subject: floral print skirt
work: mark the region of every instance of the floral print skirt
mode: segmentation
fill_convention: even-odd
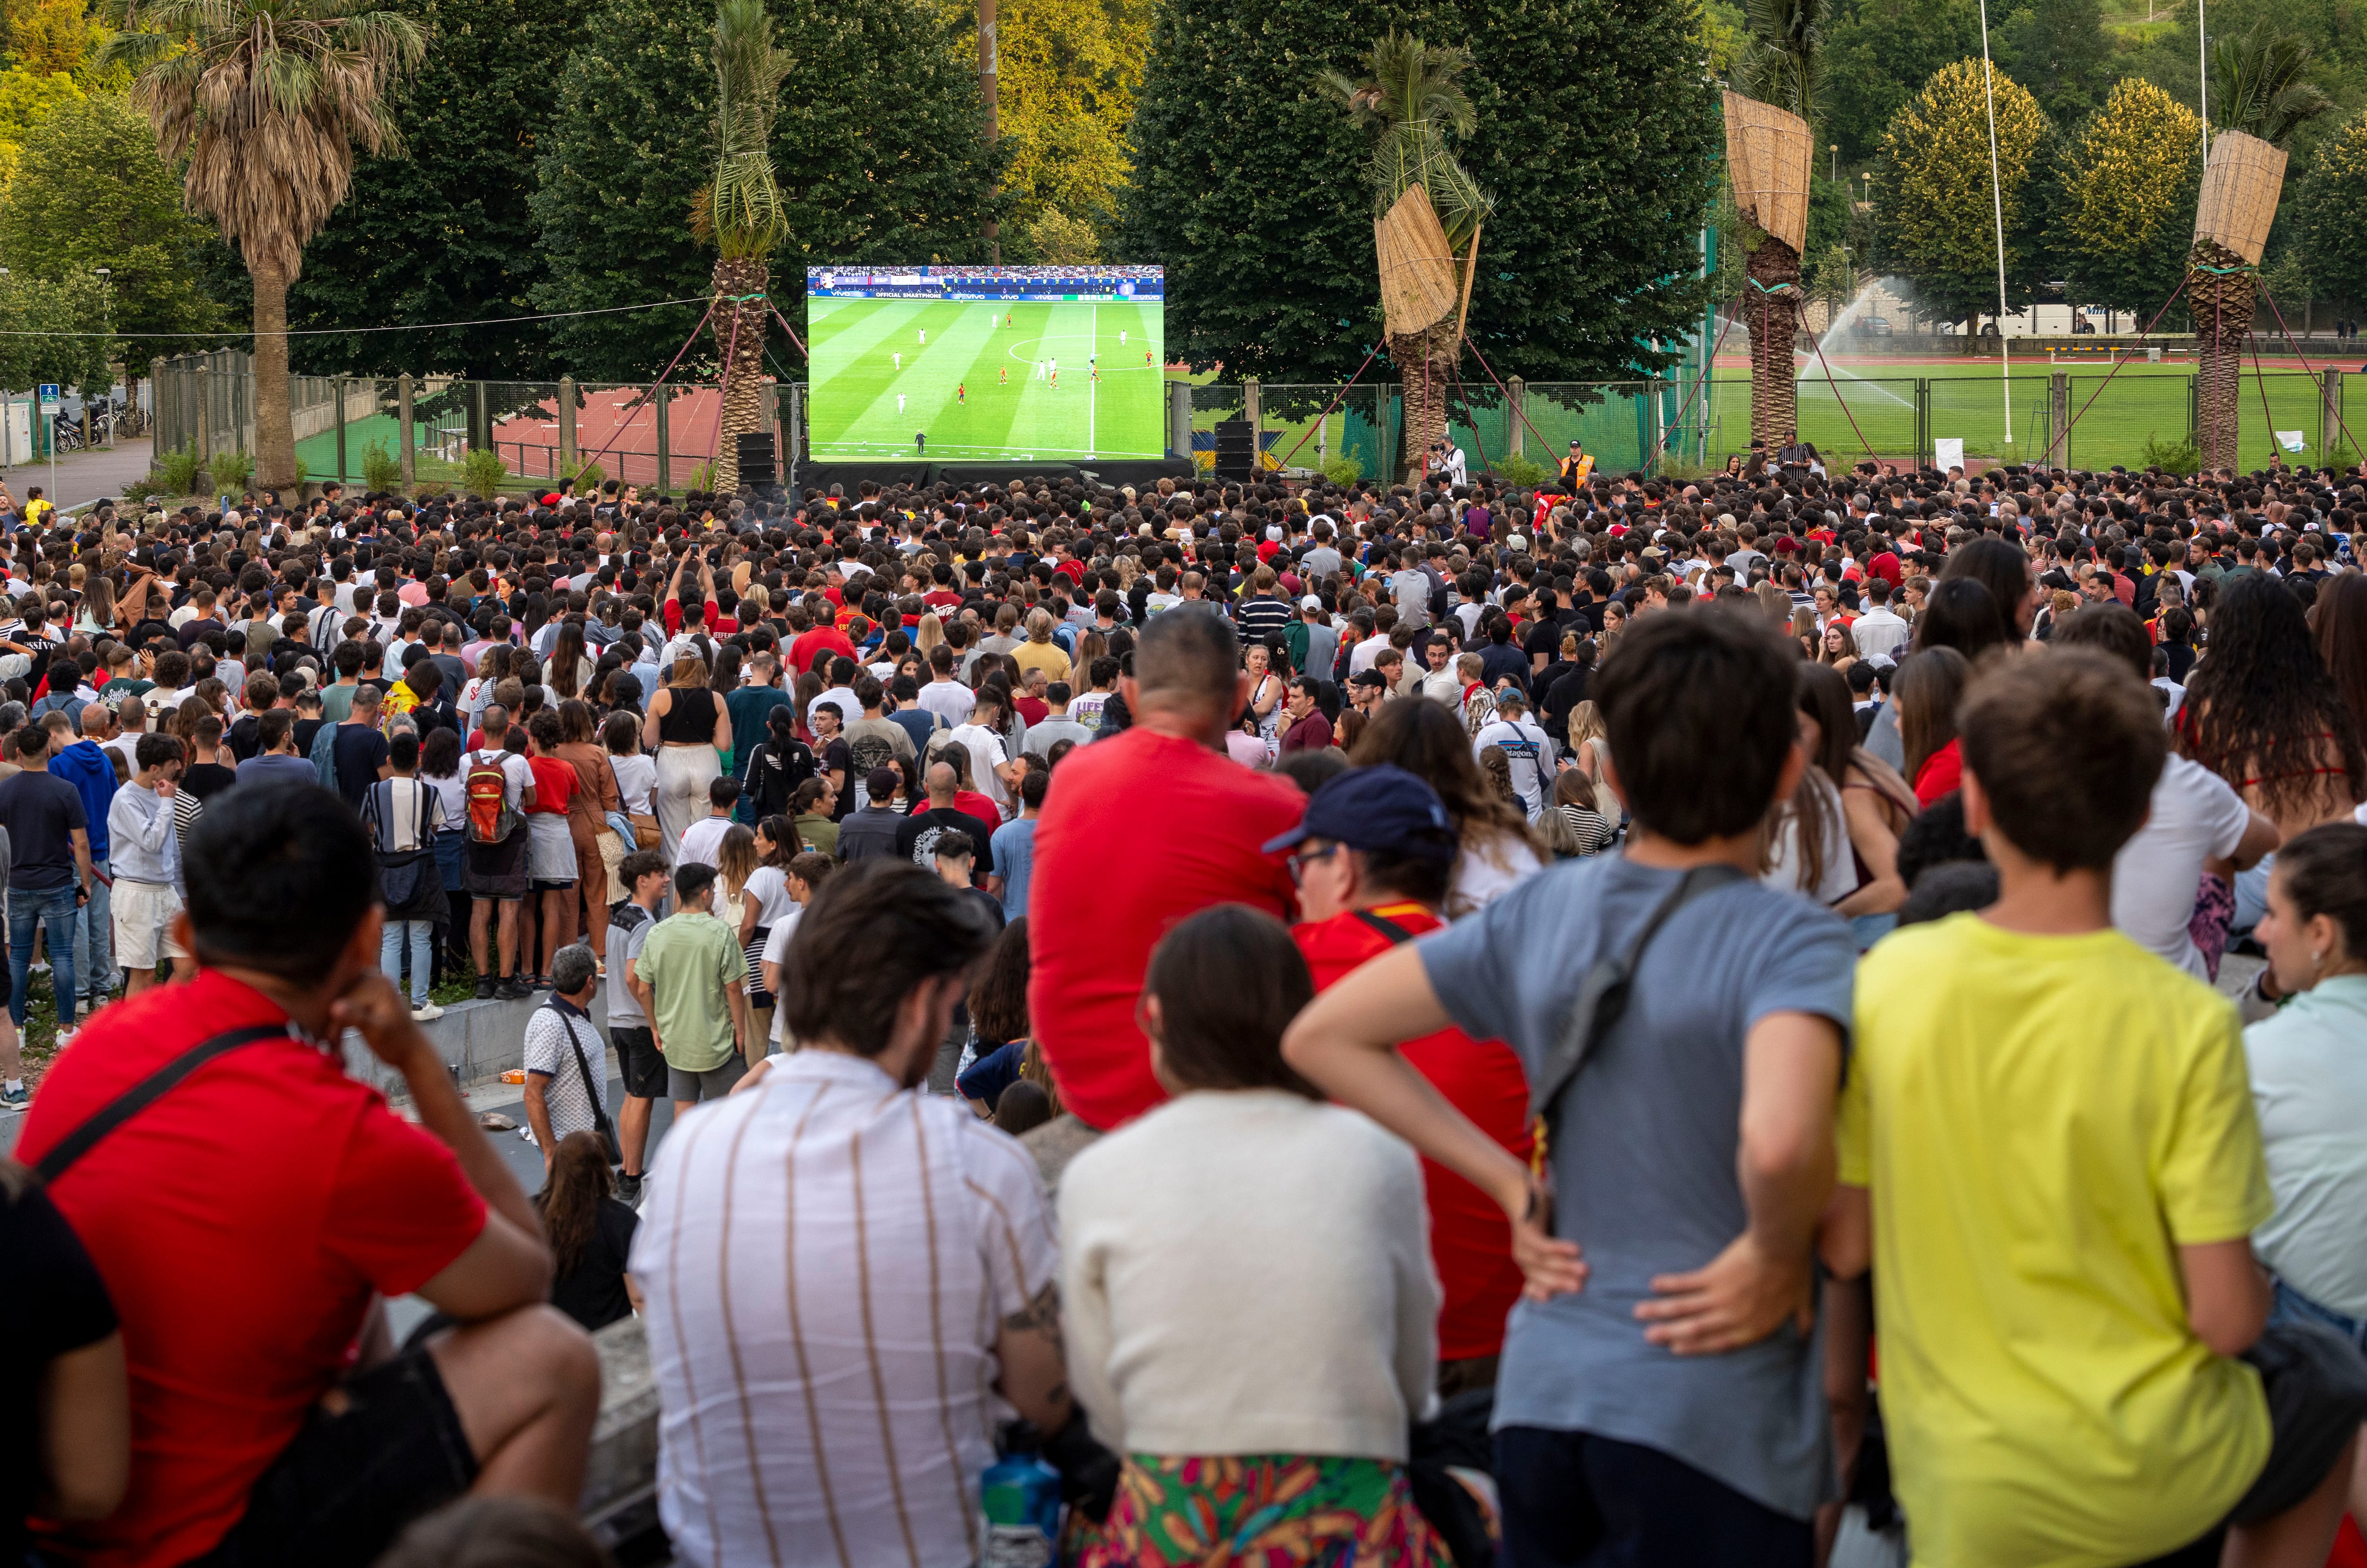
[[[1126,1461],[1116,1497],[1103,1526],[1082,1525],[1069,1560],[1090,1568],[1450,1568],[1450,1557],[1413,1503],[1402,1465],[1366,1458],[1278,1455],[1166,1457],[1132,1454]]]

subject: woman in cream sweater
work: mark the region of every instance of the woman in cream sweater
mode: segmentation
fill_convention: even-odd
[[[1099,1439],[1126,1457],[1124,1481],[1086,1568],[1158,1568],[1217,1560],[1282,1563],[1444,1564],[1447,1555],[1413,1506],[1404,1475],[1409,1420],[1427,1413],[1439,1290],[1429,1265],[1420,1167],[1410,1149],[1360,1115],[1329,1104],[1280,1059],[1281,1031],[1313,993],[1307,967],[1285,928],[1266,915],[1228,904],[1183,923],[1153,951],[1142,1000],[1156,1075],[1174,1098],[1081,1153],[1065,1173],[1059,1196],[1069,1375]]]

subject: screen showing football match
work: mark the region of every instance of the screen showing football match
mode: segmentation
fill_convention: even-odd
[[[904,459],[1077,463],[1113,459],[1155,459],[1165,454],[1161,267],[1090,266],[1052,267],[809,268],[807,278],[810,368],[807,446],[815,460]]]

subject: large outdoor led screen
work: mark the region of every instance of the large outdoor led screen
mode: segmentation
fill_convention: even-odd
[[[1156,458],[1164,455],[1162,271],[1159,267],[812,268],[807,274],[810,391],[807,414],[810,454],[820,460],[911,458],[1087,463],[1096,460]]]

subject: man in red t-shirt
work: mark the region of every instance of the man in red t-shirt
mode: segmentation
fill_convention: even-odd
[[[1028,1005],[1036,1038],[1060,1088],[1064,1107],[1090,1127],[1106,1131],[1163,1101],[1135,1014],[1150,949],[1178,920],[1214,903],[1242,903],[1287,919],[1294,901],[1285,869],[1260,846],[1298,823],[1305,799],[1286,779],[1232,763],[1224,751],[1226,725],[1247,705],[1249,685],[1231,623],[1209,606],[1182,605],[1153,617],[1136,645],[1136,674],[1119,682],[1135,723],[1122,733],[1076,749],[1056,769],[1035,837],[1029,905],[1033,948]]]
[[[1308,801],[1301,825],[1265,846],[1297,849],[1290,860],[1305,919],[1292,929],[1319,992],[1394,945],[1440,928],[1456,847],[1454,829],[1433,788],[1395,764],[1353,769],[1324,783]],[[1433,1261],[1444,1291],[1437,1326],[1441,1394],[1493,1384],[1507,1315],[1522,1290],[1523,1276],[1512,1255],[1509,1224],[1499,1204],[1465,1178],[1424,1157],[1423,1167]],[[1527,1079],[1516,1054],[1501,1040],[1478,1041],[1453,1027],[1401,1044],[1399,1052],[1449,1103],[1519,1159],[1528,1161],[1533,1148]]]
[[[538,1217],[378,964],[381,924],[368,834],[334,794],[301,781],[251,786],[218,796],[187,842],[188,902],[173,936],[202,966],[197,978],[106,1008],[56,1061],[26,1121],[16,1153],[37,1168],[100,1271],[121,1323],[130,1377],[132,1475],[123,1506],[96,1525],[36,1521],[40,1547],[62,1558],[112,1568],[191,1563],[364,1568],[411,1518],[464,1492],[528,1494],[571,1509],[578,1500],[599,1392],[597,1360],[583,1332],[546,1304],[554,1266]],[[403,1082],[419,1124],[394,1116],[377,1091],[347,1076],[334,1043],[348,1028]],[[379,1298],[415,1292],[455,1322],[419,1347],[391,1354]],[[101,1112],[176,1062],[187,1074],[110,1128]],[[194,1047],[227,1043],[218,1053],[193,1062]]]

